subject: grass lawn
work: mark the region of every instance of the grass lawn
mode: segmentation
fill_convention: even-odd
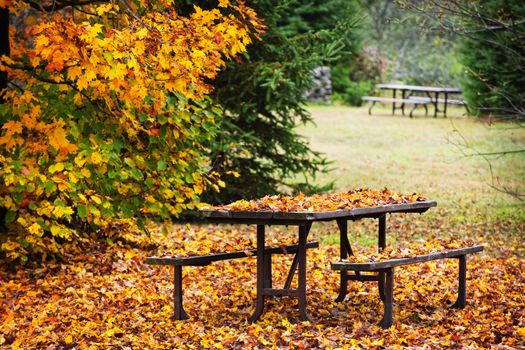
[[[367,107],[353,108],[334,106],[312,106],[310,110],[316,125],[309,124],[298,131],[308,138],[313,149],[325,153],[328,159],[334,160],[332,173],[319,177],[318,182],[334,181],[337,189],[341,190],[351,187],[387,187],[402,191],[417,191],[446,204],[464,200],[475,202],[477,206],[488,206],[492,210],[503,207],[521,206],[521,202],[492,188],[492,179],[488,162],[483,157],[465,156],[464,153],[505,151],[525,148],[525,128],[510,129],[511,126],[502,124],[489,127],[476,119],[460,117],[461,109],[453,109],[450,118],[435,118],[419,116],[412,118],[397,115],[392,117],[390,109],[374,108],[372,116],[367,115]],[[525,153],[491,158],[494,174],[498,178],[501,186],[507,186],[525,191]],[[457,143],[467,140],[472,149],[459,147]]]

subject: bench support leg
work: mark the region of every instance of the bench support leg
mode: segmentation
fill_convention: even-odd
[[[413,113],[416,108],[417,108],[417,104],[414,104],[409,113],[409,117],[412,118],[413,118]]]
[[[369,104],[368,113],[370,115],[371,115],[371,111],[374,106],[376,102],[374,101],[373,101]]]
[[[393,268],[389,268],[384,271],[380,272],[380,276],[381,274],[385,275],[385,281],[383,290],[384,296],[383,305],[384,303],[384,312],[383,317],[380,323],[380,326],[385,329],[390,327],[393,322],[393,293],[394,277],[394,273]]]
[[[458,257],[459,264],[458,291],[458,297],[456,302],[451,306],[454,308],[464,308],[466,304],[466,254]]]
[[[173,293],[174,301],[174,311],[173,320],[185,320],[189,318],[185,311],[183,307],[183,300],[182,277],[182,266],[178,265],[174,266],[174,289]]]

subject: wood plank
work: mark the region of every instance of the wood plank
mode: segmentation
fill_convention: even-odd
[[[269,219],[273,218],[273,214],[275,214],[271,211],[230,211],[232,219],[247,219],[245,218],[254,219]]]
[[[413,99],[411,98],[407,99],[397,98],[382,97],[370,96],[363,96],[362,99],[363,101],[380,102],[389,102],[387,103],[396,102],[409,104],[418,105],[422,105],[430,103],[432,101],[428,100]]]
[[[200,210],[199,212],[203,217],[214,218],[230,218],[231,216],[231,211],[223,210]]]
[[[292,224],[291,222],[301,223],[299,222],[319,221],[344,218],[353,219],[358,219],[364,217],[376,217],[385,213],[406,212],[417,212],[421,213],[438,204],[434,201],[422,201],[418,202],[404,203],[372,207],[356,208],[349,210],[342,210],[311,212],[306,211],[296,212],[282,212],[260,211],[213,211],[207,210],[199,212],[212,223],[217,218],[217,222],[222,221],[230,223],[243,223],[247,224],[254,223],[260,223],[260,220],[267,220],[264,224]]]
[[[149,257],[146,259],[146,263],[154,265],[194,266],[203,266],[211,264],[212,262],[239,258],[243,258],[257,255],[257,249],[250,248],[244,251],[225,252],[203,255],[197,255],[185,257]],[[265,252],[273,254],[293,254],[297,252],[298,244],[291,245],[265,248]],[[313,241],[306,244],[307,249],[312,248],[318,248],[320,243]]]
[[[485,248],[482,244],[469,247],[442,251],[406,258],[395,259],[379,261],[380,262],[371,262],[357,263],[341,261],[332,263],[331,265],[333,270],[371,271],[373,271],[404,265],[441,259],[458,257],[464,255],[479,252]]]
[[[264,288],[263,293],[263,295],[274,296],[292,296],[296,297],[300,294],[299,293],[297,289],[284,289],[268,288]]]
[[[381,89],[404,90],[416,91],[427,92],[437,92],[458,93],[456,94],[462,93],[460,89],[452,87],[446,87],[424,86],[407,85],[401,84],[376,84],[377,88]]]

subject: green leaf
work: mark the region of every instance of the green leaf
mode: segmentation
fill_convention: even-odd
[[[87,217],[88,211],[88,209],[85,205],[81,204],[80,204],[77,209],[77,213],[79,217],[83,219]]]
[[[165,162],[161,160],[160,159],[157,163],[157,170],[162,171],[167,169],[167,165],[166,162]]]
[[[17,212],[8,210],[6,214],[5,215],[5,222],[9,224],[14,222],[17,217]]]
[[[139,169],[135,168],[134,169],[130,169],[132,170],[130,171],[132,176],[135,180],[142,180],[143,178],[143,174]]]

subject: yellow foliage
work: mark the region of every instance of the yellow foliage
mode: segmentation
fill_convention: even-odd
[[[6,121],[0,129],[0,195],[4,206],[14,213],[31,252],[42,254],[60,251],[52,237],[70,239],[79,225],[79,219],[91,225],[107,226],[113,220],[128,217],[156,216],[170,217],[194,206],[198,196],[208,185],[224,184],[206,174],[208,163],[200,142],[211,137],[216,111],[206,97],[212,87],[206,82],[214,78],[229,59],[244,50],[246,45],[264,29],[255,13],[241,2],[236,4],[221,0],[218,8],[206,10],[198,8],[187,17],[179,16],[170,0],[150,2],[134,1],[126,5],[106,2],[90,5],[81,11],[58,11],[52,14],[41,13],[24,22],[24,32],[11,41],[11,57],[0,58],[0,66],[22,89],[6,90],[5,95]],[[14,13],[26,8],[27,4],[18,0],[0,0],[0,7],[7,6]],[[7,244],[2,250],[26,252],[22,246]],[[199,122],[194,121],[194,115],[199,115]],[[10,257],[18,257],[17,253],[10,253]]]

